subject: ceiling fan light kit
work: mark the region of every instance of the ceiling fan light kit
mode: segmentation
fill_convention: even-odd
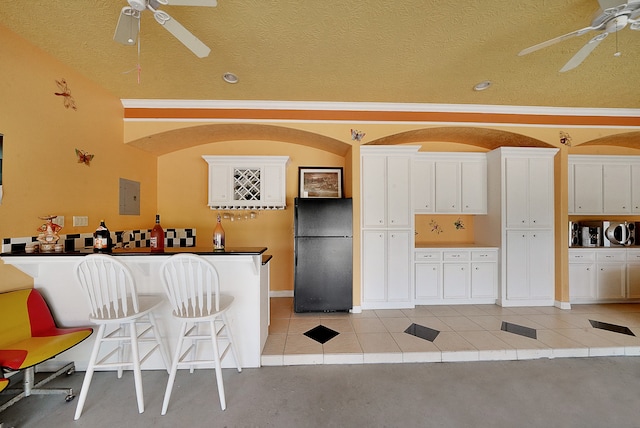
[[[489,80],[485,80],[475,85],[473,89],[475,90],[473,91],[482,91],[487,89],[491,86],[492,82]]]
[[[585,34],[592,31],[604,31],[592,38],[561,68],[560,72],[565,72],[575,68],[583,62],[589,55],[609,34],[616,33],[629,25],[630,30],[640,30],[640,0],[631,0],[625,3],[621,3],[621,0],[598,0],[599,8],[595,14],[590,26],[557,37],[522,50],[518,55],[522,56],[571,38]],[[616,45],[616,52],[613,56],[621,56]]]
[[[238,83],[239,79],[238,80],[238,76],[233,73],[229,72],[227,72],[223,74],[223,80],[228,83],[233,84]]]
[[[148,10],[153,13],[154,19],[199,58],[203,58],[208,56],[210,52],[210,48],[201,41],[181,24],[164,11],[159,9],[162,6],[194,6],[213,7],[217,6],[217,0],[127,0],[129,5],[122,8],[118,21],[114,35],[115,41],[128,46],[134,45],[136,43],[140,27],[140,19],[143,11]]]

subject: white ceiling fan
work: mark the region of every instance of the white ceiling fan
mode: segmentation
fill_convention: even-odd
[[[178,22],[165,12],[159,9],[160,6],[198,6],[213,7],[217,6],[217,0],[128,0],[129,6],[123,7],[120,14],[114,36],[114,40],[125,45],[135,45],[139,33],[141,13],[147,9],[153,13],[155,20],[174,36],[197,56],[203,58],[209,55],[210,49],[205,44]]]
[[[608,35],[624,29],[628,24],[630,29],[635,30],[640,30],[640,0],[631,0],[627,2],[621,2],[621,0],[598,0],[600,8],[595,14],[590,26],[569,33],[538,44],[525,49],[518,53],[519,57],[552,45],[576,36],[580,36],[592,31],[602,31],[586,43],[562,68],[559,72],[565,72],[574,68],[581,64],[588,56]],[[616,52],[615,56],[619,56],[619,52]]]

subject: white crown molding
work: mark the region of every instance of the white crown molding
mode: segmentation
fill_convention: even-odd
[[[142,99],[121,99],[123,108],[161,109],[229,109],[321,111],[374,111],[395,112],[474,113],[497,114],[570,116],[640,117],[640,109],[606,108],[539,107],[535,106],[512,106],[490,105],[460,104],[393,103],[337,102],[277,101],[226,100],[196,100]]]

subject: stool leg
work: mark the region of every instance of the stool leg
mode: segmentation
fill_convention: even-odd
[[[125,344],[123,340],[118,340],[118,362],[121,363],[125,362],[124,351]],[[119,324],[117,328],[117,334],[119,337],[123,336],[127,334],[126,330],[128,326],[125,324]],[[122,378],[123,372],[123,365],[119,365],[117,368],[117,375],[118,379]]]
[[[98,329],[95,341],[90,358],[81,389],[74,418],[74,420],[78,420],[82,414],[83,408],[91,382],[94,371],[94,367],[97,359],[102,340],[104,336],[106,326],[102,323]]]
[[[130,333],[131,347],[133,370],[136,394],[139,413],[144,413],[144,402],[140,360],[137,333],[136,323],[132,322],[129,326]]]
[[[217,336],[216,332],[215,319],[210,321],[211,334],[215,363],[215,369],[217,385],[218,389],[221,408],[222,410],[226,410],[226,402],[223,382],[219,349]]]
[[[167,371],[169,374],[171,364],[165,342],[162,338],[159,330],[158,325],[154,316],[153,313],[149,313],[149,322],[152,324],[153,334],[158,345],[159,346],[161,355]]]
[[[180,332],[172,363],[168,381],[164,396],[162,409],[161,412],[161,416],[166,414],[174,383],[177,371],[177,367],[180,360],[181,352],[186,331],[187,327],[187,323],[182,321],[180,328]]]
[[[235,342],[233,339],[232,332],[229,324],[227,320],[226,313],[222,313],[222,319],[224,323],[225,328],[227,337],[230,343],[232,353],[236,362],[237,369],[238,373],[242,371],[241,365]]]

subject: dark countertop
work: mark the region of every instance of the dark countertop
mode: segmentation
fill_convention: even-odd
[[[267,249],[266,247],[232,247],[228,248],[223,251],[215,251],[210,247],[175,247],[165,248],[164,252],[151,252],[150,248],[145,247],[143,248],[122,248],[114,249],[112,255],[117,256],[139,256],[143,255],[156,256],[169,255],[181,253],[190,253],[209,256],[213,255],[218,256],[241,255],[261,255],[265,253]],[[67,251],[58,253],[54,252],[49,252],[27,253],[24,251],[5,253],[1,253],[0,257],[13,257],[17,256],[26,257],[24,256],[32,257],[53,256],[57,257],[74,256],[93,254],[93,249],[90,248],[77,251]]]

